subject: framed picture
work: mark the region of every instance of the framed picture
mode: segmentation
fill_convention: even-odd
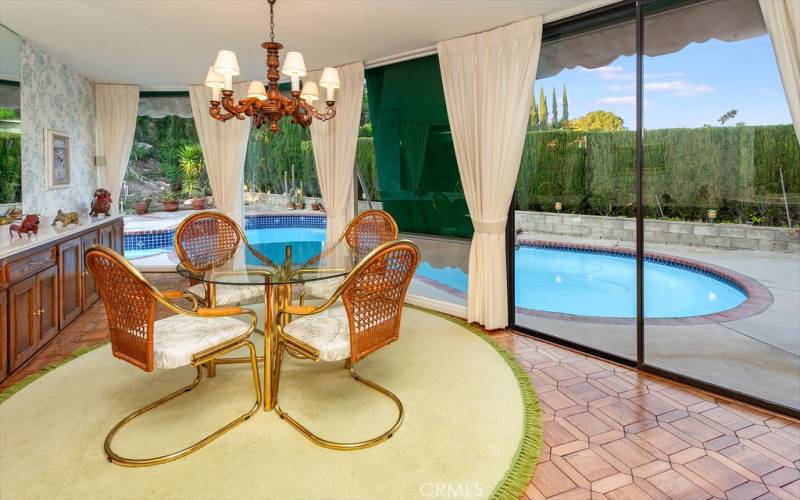
[[[66,133],[49,129],[45,129],[45,163],[47,175],[48,189],[61,188],[65,188],[69,186],[70,182],[70,144],[69,137]]]

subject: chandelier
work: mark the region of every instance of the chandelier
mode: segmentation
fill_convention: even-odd
[[[271,132],[279,132],[278,121],[285,116],[292,116],[292,122],[306,128],[310,126],[313,118],[323,121],[329,120],[335,116],[334,90],[340,87],[338,71],[330,66],[323,69],[318,85],[326,90],[326,110],[323,114],[314,107],[314,102],[320,99],[317,83],[310,81],[304,82],[301,90],[300,79],[307,74],[303,56],[301,52],[287,52],[282,71],[278,69],[280,65],[279,52],[283,45],[274,41],[274,17],[273,6],[277,0],[268,0],[270,21],[270,41],[260,44],[266,50],[267,82],[266,89],[262,81],[251,81],[245,98],[239,100],[237,104],[233,96],[232,78],[240,74],[237,57],[233,51],[220,50],[213,65],[209,69],[204,84],[212,89],[209,112],[212,117],[223,122],[235,118],[242,120],[247,116],[251,117],[253,126],[259,128],[267,121]],[[291,78],[291,97],[282,96],[279,89],[280,72]]]

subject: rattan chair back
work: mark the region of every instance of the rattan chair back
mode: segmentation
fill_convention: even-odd
[[[236,222],[222,213],[205,211],[193,214],[182,221],[175,232],[174,243],[177,254],[182,264],[190,270],[203,271],[223,264],[232,258],[237,251],[240,243],[244,238],[243,231]]]
[[[374,250],[358,267],[343,285],[341,297],[349,318],[351,354],[351,361],[355,362],[376,350],[398,339],[404,300],[411,280],[419,261],[419,251],[411,241],[401,240],[385,244]]]
[[[342,238],[346,243],[358,256],[362,258],[370,252],[382,244],[391,241],[396,240],[398,235],[398,228],[396,222],[387,212],[380,210],[368,210],[361,213],[351,220],[344,232]]]
[[[154,369],[153,351],[154,323],[157,300],[152,290],[152,286],[121,256],[108,248],[96,245],[85,252],[85,263],[95,282],[107,314],[112,351],[114,356],[149,372]]]

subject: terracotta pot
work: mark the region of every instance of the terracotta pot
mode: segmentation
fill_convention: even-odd
[[[205,196],[200,198],[192,198],[191,201],[192,208],[195,210],[204,210],[206,205],[206,200]]]
[[[149,203],[145,202],[140,202],[138,203],[134,203],[133,206],[134,210],[137,215],[143,215],[147,213],[148,213],[149,207]]]
[[[290,209],[294,209],[296,208],[296,204],[293,202],[289,202],[287,205],[288,208]]]
[[[175,200],[164,200],[163,202],[164,210],[168,212],[174,212],[178,210],[179,208],[179,201]]]
[[[313,202],[311,205],[311,209],[315,211],[319,211],[320,209],[320,204],[316,202]]]

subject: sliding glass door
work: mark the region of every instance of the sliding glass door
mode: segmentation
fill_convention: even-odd
[[[800,149],[758,0],[643,0],[601,10],[545,28],[528,134],[515,196],[514,248],[508,274],[514,285],[514,324],[519,329],[624,362],[661,375],[719,391],[789,413],[800,412],[800,205]]]
[[[800,151],[770,41],[757,0],[710,0],[668,10],[660,9],[664,1],[644,6],[643,102],[644,106],[644,242],[646,258],[644,280],[645,315],[643,363],[789,407],[800,409],[800,262],[795,231],[800,203]]]
[[[517,325],[565,341],[630,360],[636,359],[635,169],[636,116],[635,97],[635,6],[630,6],[609,12],[598,18],[549,30],[543,42],[526,140],[515,195],[514,321]]]

